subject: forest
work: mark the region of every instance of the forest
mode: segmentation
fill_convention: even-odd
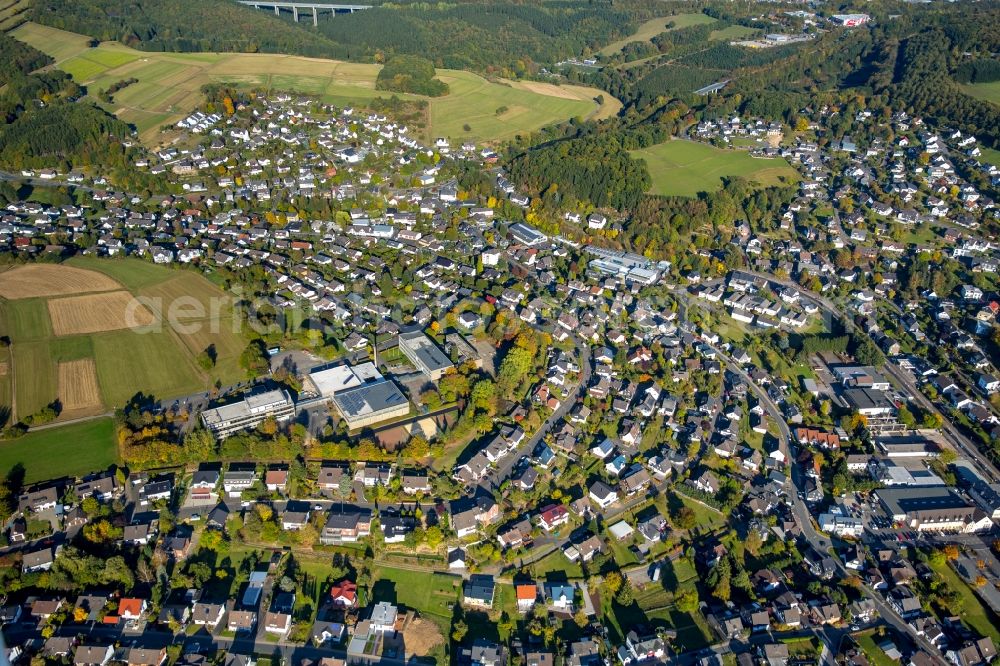
[[[985,83],[1000,80],[1000,60],[992,59],[980,58],[961,63],[956,69],[954,75],[954,79],[960,83]]]
[[[32,21],[106,40],[118,40],[136,48],[153,51],[223,51],[283,53],[382,63],[396,53],[429,58],[435,66],[519,76],[537,71],[537,63],[547,64],[579,53],[586,48],[595,49],[630,32],[638,21],[653,16],[651,9],[631,0],[621,3],[574,0],[528,5],[486,2],[451,5],[406,4],[388,5],[320,20],[318,29],[292,23],[290,19],[222,0],[38,0],[30,15]]]
[[[862,30],[831,30],[807,44],[752,51],[720,42],[704,48],[705,25],[664,32],[651,40],[662,56],[626,68],[606,67],[597,71],[568,71],[569,79],[602,88],[625,102],[626,114],[633,108],[641,117],[673,98],[698,105],[707,115],[713,107],[737,97],[734,112],[788,120],[811,102],[833,103],[844,99],[864,99],[869,109],[900,108],[974,134],[994,146],[1000,139],[1000,111],[995,105],[967,96],[956,83],[988,82],[1000,79],[1000,61],[989,55],[1000,51],[1000,10],[994,5],[937,5],[892,16],[886,7],[873,6],[874,24]],[[761,27],[735,6],[711,6],[703,10],[723,23]],[[732,80],[723,99],[697,99],[692,92],[706,84],[725,79]]]
[[[439,67],[497,73],[518,76],[537,71],[538,63],[545,65],[578,54],[586,48],[596,49],[613,40],[629,33],[639,18],[649,18],[648,10],[628,10],[618,3],[570,0],[556,3],[522,4],[492,3],[462,3],[455,5],[400,5],[384,6],[321,23],[320,32],[331,40],[348,48],[350,59],[380,59],[394,53],[404,53],[426,57]]]
[[[4,121],[0,128],[0,166],[10,169],[55,167],[65,172],[74,166],[101,164],[107,175],[138,188],[147,187],[151,178],[148,174],[129,168],[132,162],[129,152],[120,140],[131,134],[131,129],[124,123],[83,98],[86,92],[67,73],[54,69],[37,72],[31,70],[51,63],[51,59],[35,50],[4,35],[0,35],[0,49],[9,54],[11,58],[3,60],[5,84],[0,92],[0,115]],[[109,141],[110,136],[119,141]]]
[[[975,134],[980,138],[997,146],[1000,141],[1000,107],[965,95],[949,75],[949,59],[953,50],[960,49],[962,45],[944,30],[932,29],[905,40],[901,43],[896,62],[896,75],[893,86],[889,90],[891,97],[911,109],[942,124],[953,124],[963,131]],[[1000,10],[996,14],[1000,20]]]
[[[641,134],[609,133],[566,140],[525,152],[510,162],[510,173],[514,179],[534,191],[557,193],[571,201],[586,201],[598,207],[611,207],[621,210],[630,210],[636,207],[651,183],[648,172],[642,163],[631,158],[626,151],[654,144],[652,139]]]
[[[260,52],[343,58],[347,57],[347,51],[309,29],[292,24],[270,14],[234,3],[217,0],[38,0],[30,11],[30,21],[86,35],[102,41],[117,40],[135,48],[152,51],[173,51]]]
[[[24,43],[12,38],[6,34],[0,33],[0,85],[7,85],[17,74],[27,74],[52,62],[51,58],[45,54]]]
[[[433,64],[426,59],[415,56],[397,55],[390,59],[380,71],[376,81],[376,89],[402,93],[411,93],[434,97],[445,95],[450,91],[448,85],[434,77],[436,73]]]
[[[107,143],[107,135],[123,138],[129,134],[128,126],[94,105],[83,103],[64,103],[47,106],[24,114],[0,132],[0,152],[3,156],[3,163],[17,167],[44,167],[73,162],[85,152],[92,151]]]

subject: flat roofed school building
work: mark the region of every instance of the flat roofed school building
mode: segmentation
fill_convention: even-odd
[[[358,387],[366,383],[372,383],[384,380],[373,362],[366,362],[355,366],[347,365],[340,365],[311,371],[309,377],[312,382],[323,397],[329,399],[340,392]]]
[[[289,421],[295,414],[294,402],[284,388],[261,392],[245,394],[242,400],[206,410],[202,413],[202,422],[216,437],[224,438],[236,432],[256,427],[269,417],[273,417],[279,422]]]
[[[336,393],[332,398],[333,403],[340,415],[351,430],[372,425],[394,418],[405,416],[410,412],[409,402],[393,381],[383,380],[365,384]]]
[[[402,332],[399,335],[399,349],[420,371],[432,381],[438,381],[448,369],[453,367],[451,360],[436,344],[421,331]]]

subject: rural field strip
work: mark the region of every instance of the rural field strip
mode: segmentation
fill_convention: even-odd
[[[377,96],[392,94],[374,90],[379,65],[270,54],[170,53],[137,51],[118,43],[107,42],[89,48],[86,37],[26,22],[11,34],[55,57],[65,70],[93,90],[105,89],[119,79],[134,77],[139,80],[115,95],[114,105],[104,105],[126,122],[135,124],[143,141],[152,145],[165,138],[160,129],[182,118],[201,102],[200,85],[216,81],[236,86],[272,87],[316,96],[338,104],[360,104]],[[576,116],[601,119],[616,114],[621,103],[605,91],[569,86],[558,92],[502,85],[465,71],[443,69],[438,72],[440,79],[453,82],[451,95],[427,99],[430,122],[425,132],[429,136],[449,136],[454,139],[499,140]],[[502,105],[510,106],[512,113],[499,118],[492,111]],[[407,99],[426,99],[415,95],[400,95]],[[593,102],[598,95],[603,96],[604,105]],[[463,129],[471,123],[472,131]]]

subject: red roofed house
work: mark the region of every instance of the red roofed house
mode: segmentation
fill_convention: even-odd
[[[533,584],[522,584],[516,585],[516,596],[518,611],[522,613],[528,613],[535,605],[538,593],[537,586]]]
[[[126,620],[139,619],[143,616],[148,609],[148,604],[146,600],[137,598],[122,598],[119,603],[118,610],[118,614],[121,618]]]
[[[357,585],[353,582],[349,580],[344,580],[333,585],[330,592],[331,599],[334,604],[341,607],[354,607],[357,602]]]
[[[269,491],[283,491],[286,489],[288,478],[288,470],[284,469],[269,469],[265,475],[265,485]]]
[[[837,434],[827,433],[811,428],[796,428],[795,435],[798,443],[802,444],[817,445],[824,449],[838,449],[840,446],[840,438]]]
[[[561,525],[568,523],[569,519],[569,513],[565,506],[558,504],[553,504],[542,508],[538,517],[539,524],[548,532]]]

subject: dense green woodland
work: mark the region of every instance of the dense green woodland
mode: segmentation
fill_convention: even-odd
[[[412,93],[435,97],[445,95],[450,91],[447,84],[434,78],[436,73],[433,64],[424,58],[414,56],[398,55],[391,58],[379,72],[376,82],[376,89],[404,93]]]
[[[309,29],[291,24],[273,15],[224,0],[37,0],[30,12],[31,21],[87,35],[102,41],[117,40],[136,48],[152,51],[173,51],[266,52],[344,58],[347,52]]]
[[[337,43],[349,46],[351,58],[365,59],[391,53],[417,54],[429,58],[440,67],[521,74],[535,70],[533,63],[547,64],[578,54],[586,48],[596,49],[618,37],[628,34],[644,13],[625,10],[618,3],[570,1],[531,4],[473,3],[444,6],[440,9],[433,5],[396,5],[359,12],[320,24],[320,32]]]
[[[5,34],[0,33],[0,86],[9,83],[17,74],[26,74],[51,63],[52,59],[45,54],[24,43],[12,38]]]
[[[630,157],[628,151],[649,146],[667,137],[651,127],[651,132],[611,132],[565,141],[559,141],[537,149],[526,151],[511,161],[510,170],[513,178],[535,191],[544,191],[555,185],[555,191],[572,200],[586,200],[597,206],[629,210],[634,209],[652,182],[644,165]]]
[[[957,67],[954,76],[955,80],[961,83],[982,83],[1000,80],[1000,60],[992,59],[977,59],[964,62]]]
[[[31,113],[24,114],[0,133],[0,151],[5,157],[10,156],[21,165],[39,167],[50,166],[72,156],[83,157],[83,153],[96,148],[105,143],[108,135],[123,138],[129,135],[129,128],[125,124],[93,105],[67,103],[47,106]]]
[[[30,20],[105,40],[118,40],[137,48],[156,51],[236,51],[285,53],[366,61],[381,60],[397,53],[422,56],[442,67],[521,74],[536,70],[534,63],[548,63],[578,54],[585,48],[597,48],[618,37],[628,34],[639,21],[652,16],[651,9],[632,2],[637,9],[628,9],[629,4],[575,0],[518,5],[503,3],[467,3],[452,5],[405,4],[380,7],[320,21],[319,29],[224,0],[36,0]]]

